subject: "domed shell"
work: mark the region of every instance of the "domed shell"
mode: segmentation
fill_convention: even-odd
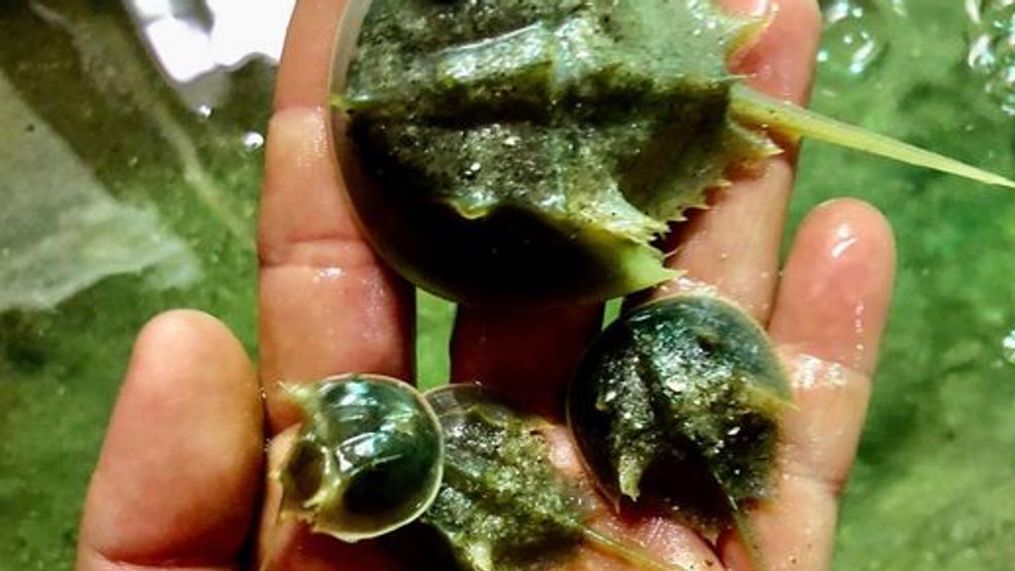
[[[778,439],[780,415],[792,397],[783,366],[764,332],[738,307],[709,295],[687,295],[654,302],[621,317],[608,328],[584,358],[568,394],[567,413],[569,426],[584,460],[605,494],[619,504],[622,498],[661,503],[704,525],[723,525],[736,515],[743,501],[768,495]]]
[[[278,475],[284,489],[282,510],[308,522],[315,532],[327,534],[347,542],[354,542],[382,535],[416,520],[434,502],[443,476],[444,447],[440,424],[431,406],[421,394],[408,384],[391,378],[371,375],[348,375],[323,380],[317,383],[287,387],[290,396],[303,410],[305,421]]]

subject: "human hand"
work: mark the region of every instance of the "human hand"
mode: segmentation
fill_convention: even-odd
[[[277,389],[279,381],[310,380],[352,370],[412,379],[412,290],[378,260],[358,230],[331,151],[328,92],[332,39],[345,0],[302,0],[291,24],[268,141],[266,175],[260,217],[260,362],[257,374],[235,337],[217,320],[196,312],[174,311],[155,318],[139,335],[88,496],[80,537],[77,569],[217,569],[254,568],[344,571],[402,569],[373,542],[350,545],[312,534],[298,522],[277,518],[279,488],[264,475],[280,461],[299,414]],[[784,418],[776,498],[750,511],[759,546],[771,569],[826,570],[831,562],[838,495],[854,455],[889,300],[894,261],[891,233],[882,217],[868,205],[846,199],[818,207],[800,227],[782,274],[777,267],[792,174],[792,152],[770,161],[760,175],[739,181],[679,232],[680,249],[669,263],[688,272],[685,279],[660,289],[658,296],[703,284],[738,302],[769,330],[793,376],[796,405]],[[565,386],[580,355],[600,328],[602,307],[573,307],[546,311],[511,311],[463,308],[458,315],[452,348],[454,380],[480,379],[530,409],[558,417]],[[759,90],[798,101],[805,99],[820,25],[814,0],[781,0],[770,27],[739,64]],[[690,529],[662,519],[619,521],[603,506],[595,523],[643,544],[662,559],[694,569],[751,569],[745,550],[732,532],[709,542]],[[622,566],[590,551],[582,554],[568,569],[610,569]],[[724,0],[726,6],[741,11],[766,10],[765,0]],[[559,462],[577,464],[566,449]]]

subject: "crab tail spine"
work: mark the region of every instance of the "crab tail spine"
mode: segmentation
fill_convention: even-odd
[[[1015,189],[1015,181],[961,162],[876,133],[823,116],[788,102],[769,97],[742,85],[737,85],[732,88],[730,109],[735,118],[750,124],[793,138],[810,137],[840,146],[951,174],[987,184]]]
[[[583,533],[585,541],[598,551],[621,559],[635,568],[644,571],[688,571],[685,567],[660,561],[641,546],[629,541],[621,540],[601,533],[588,527],[583,527]]]

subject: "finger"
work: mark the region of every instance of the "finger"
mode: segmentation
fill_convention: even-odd
[[[463,307],[458,311],[452,342],[452,379],[459,381],[476,381],[499,390],[501,394],[522,408],[553,418],[561,418],[565,390],[585,349],[601,329],[602,309],[600,305],[537,310],[513,311],[497,309]]]
[[[259,488],[262,454],[262,411],[254,371],[240,344],[222,324],[206,315],[190,311],[175,311],[157,317],[145,327],[137,339],[126,378],[114,410],[100,458],[88,492],[79,543],[77,567],[78,571],[101,571],[133,567],[156,570],[185,569],[233,569],[253,523],[252,511]]]
[[[261,522],[258,561],[258,569],[265,571],[407,571],[386,555],[381,547],[371,540],[352,545],[338,541],[326,536],[312,533],[306,525],[288,516],[278,514],[282,498],[282,486],[274,475],[283,463],[296,435],[296,431],[291,429],[277,436],[269,445],[268,462],[269,467]]]
[[[337,24],[346,6],[346,0],[300,0],[291,23],[279,73],[275,115],[270,124],[266,155],[266,172],[261,201],[259,237],[260,271],[260,321],[261,379],[267,393],[270,427],[275,433],[297,421],[297,410],[279,393],[279,383],[312,380],[343,372],[373,372],[401,378],[411,377],[411,345],[413,304],[411,288],[391,273],[375,255],[358,226],[333,154],[328,95],[332,50]]]
[[[792,374],[796,407],[785,415],[776,500],[758,507],[752,514],[760,547],[771,569],[830,569],[838,499],[855,455],[869,397],[869,385],[888,311],[894,273],[894,246],[890,226],[874,208],[856,200],[837,200],[817,208],[801,226],[787,264],[770,328],[771,336],[782,347]],[[734,569],[748,569],[742,545],[730,538],[723,547],[724,556]]]
[[[334,156],[328,104],[331,62],[337,23],[347,4],[344,0],[300,0],[294,14],[278,79],[275,116],[269,130],[266,177],[262,199],[260,232],[261,272],[261,374],[267,397],[273,433],[295,423],[299,413],[278,393],[278,381],[312,380],[342,372],[375,372],[402,378],[411,377],[412,290],[385,267],[374,254],[358,226]],[[262,526],[259,549],[270,550],[269,569],[385,569],[371,564],[372,550],[361,546],[348,546],[326,537],[309,534],[304,527],[292,524],[276,527],[274,518]],[[269,503],[265,513],[274,514]]]
[[[889,304],[895,265],[894,242],[889,224],[876,209],[860,201],[848,199],[830,201],[815,209],[801,227],[785,269],[784,283],[780,288],[776,314],[770,325],[770,333],[778,342],[829,362],[839,363],[869,377],[874,370]]]
[[[763,324],[771,312],[773,296],[778,279],[779,251],[794,172],[794,150],[787,148],[786,153],[766,161],[758,175],[735,180],[730,188],[714,194],[709,210],[690,213],[691,219],[672,237],[679,248],[667,265],[686,271],[689,280],[713,285],[721,294],[737,301]],[[771,22],[757,41],[735,60],[735,70],[748,76],[748,82],[754,89],[798,103],[807,101],[820,30],[820,14],[815,0],[722,0],[729,12],[754,15],[771,14]],[[663,295],[681,287],[677,282],[660,291]]]

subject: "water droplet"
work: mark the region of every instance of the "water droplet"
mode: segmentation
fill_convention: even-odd
[[[261,149],[265,142],[264,136],[255,131],[249,131],[243,137],[243,146],[249,151],[255,151]]]
[[[334,267],[327,267],[319,270],[312,280],[316,283],[335,280],[341,278],[345,273],[342,268]]]
[[[792,383],[796,388],[806,390],[822,387],[831,388],[841,388],[847,385],[847,379],[845,370],[840,364],[828,362],[813,356],[802,354],[795,359]],[[858,346],[858,351],[862,352],[862,346]]]
[[[1004,359],[1011,365],[1015,365],[1015,329],[1013,329],[1002,342],[1002,347]]]
[[[462,175],[465,180],[475,180],[482,169],[482,164],[477,161],[472,163],[466,167]]]
[[[971,23],[969,32],[970,42],[967,58],[967,65],[974,75],[982,78],[984,91],[994,100],[1005,113],[1015,116],[1015,3],[1011,0],[968,0],[967,11]]]
[[[824,42],[817,58],[821,64],[834,72],[849,76],[859,76],[867,74],[883,56],[889,45],[889,31],[885,13],[874,0],[835,0],[823,3],[825,23]]]

